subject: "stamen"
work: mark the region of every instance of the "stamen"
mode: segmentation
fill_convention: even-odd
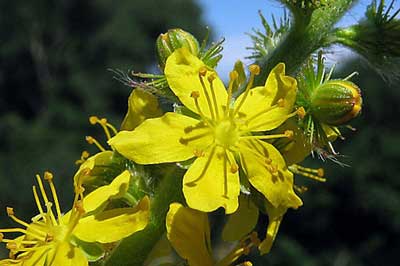
[[[298,115],[300,119],[304,119],[304,118],[306,114],[306,112],[304,108],[302,107],[301,107],[296,110],[296,114]]]
[[[42,207],[38,196],[37,191],[35,186],[33,186],[32,189],[33,189],[33,193],[36,205],[39,211],[40,215],[45,221],[46,223],[46,218]]]
[[[215,92],[213,85],[213,81],[214,81],[216,77],[215,78],[215,73],[212,73],[208,78],[208,83],[209,81],[210,88],[212,95],[213,102],[216,116],[216,119],[219,120],[219,116],[218,105],[216,97]]]
[[[184,133],[188,134],[197,129],[202,129],[208,127],[202,122],[199,123],[193,126],[189,126],[184,128]]]
[[[218,266],[228,266],[233,265],[234,262],[239,259],[240,256],[244,255],[248,255],[252,247],[257,247],[260,243],[261,242],[258,237],[256,232],[252,232],[252,233],[244,237],[234,249],[226,256],[219,262],[215,265]],[[238,265],[252,265],[251,262],[245,262],[241,264]]]
[[[208,168],[214,156],[216,148],[216,146],[214,145],[211,150],[210,154],[205,165],[205,166],[199,176],[199,177],[192,181],[185,184],[185,185],[190,186],[195,186],[198,181],[203,178],[203,177],[207,171]]]
[[[194,152],[193,152],[196,157],[204,157],[205,154],[203,150],[195,149]]]
[[[75,161],[75,164],[78,165],[79,165],[85,162],[86,160],[90,155],[88,151],[84,150],[85,151],[82,151],[80,159]]]
[[[284,134],[279,134],[263,135],[245,136],[241,136],[238,138],[243,139],[267,139],[284,138],[292,138],[293,136],[293,131],[289,130],[288,130],[283,133]]]
[[[305,186],[300,186],[300,187],[296,185],[293,186],[296,191],[300,194],[302,194],[308,191],[308,188]]]
[[[298,174],[311,179],[321,182],[326,182],[326,178],[323,178],[324,174],[324,172],[323,168],[320,168],[316,169],[303,167],[299,165],[295,164],[290,166],[289,165],[289,170],[296,174]]]
[[[227,100],[225,113],[225,117],[227,117],[229,115],[231,102],[232,100],[232,95],[234,82],[236,81],[239,75],[237,72],[238,71],[233,70],[235,71],[231,71],[229,75],[230,77],[228,88],[228,95]]]
[[[53,182],[53,177],[52,173],[46,171],[44,174],[44,179],[48,181],[49,183],[52,194],[52,195],[56,208],[57,215],[58,221],[61,221],[61,215],[62,217],[61,211],[57,194],[56,189]]]
[[[100,124],[100,125],[103,129],[106,135],[108,141],[111,137],[111,136],[107,126],[107,120],[106,118],[102,118],[100,119],[96,116],[92,116],[90,117],[89,118],[89,122],[93,125],[97,124],[96,123]]]
[[[186,137],[181,137],[179,140],[180,143],[184,145],[186,145],[191,141],[196,140],[200,138],[204,137],[211,134],[211,133],[209,130],[208,132],[204,132],[204,133],[189,137],[185,138]]]
[[[249,68],[250,73],[251,73],[248,84],[247,85],[245,90],[244,95],[241,101],[237,107],[235,109],[232,114],[232,117],[234,117],[239,111],[241,107],[245,101],[250,91],[250,90],[253,86],[254,81],[256,74],[257,76],[260,72],[260,67],[257,65],[250,65]]]
[[[198,99],[200,96],[200,95],[199,91],[192,91],[190,97],[192,97],[194,99],[195,103],[196,109],[198,113],[202,119],[204,121],[208,121],[208,120],[202,111],[199,104]]]
[[[102,151],[106,151],[106,149],[95,139],[91,136],[86,136],[86,141],[90,144],[95,144],[98,148],[98,149]]]
[[[207,73],[207,69],[204,67],[202,67],[199,71],[199,78],[203,91],[204,95],[205,95],[208,106],[212,119],[213,120],[215,120],[214,108],[213,107],[211,100],[204,82],[203,77],[205,77],[206,73]]]
[[[41,194],[45,203],[45,205],[47,208],[47,215],[49,215],[51,220],[55,226],[56,225],[58,224],[56,220],[52,211],[51,207],[51,205],[49,209],[49,203],[51,204],[48,199],[46,192],[45,192],[43,184],[39,175],[37,173],[36,177],[39,187]]]

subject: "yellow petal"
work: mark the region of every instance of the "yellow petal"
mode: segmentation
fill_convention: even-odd
[[[127,158],[141,164],[149,164],[184,161],[193,157],[195,149],[201,149],[208,146],[212,141],[212,135],[203,137],[187,142],[182,142],[183,138],[189,138],[193,136],[204,134],[206,129],[201,129],[193,130],[189,133],[185,133],[185,129],[192,127],[200,123],[198,120],[180,114],[172,113],[167,113],[160,118],[148,119],[132,131],[121,131],[116,136],[109,140],[109,144],[120,153]]]
[[[251,89],[239,111],[241,117],[252,131],[266,131],[271,130],[279,126],[287,119],[287,115],[292,111],[296,97],[297,87],[297,83],[294,78],[285,75],[285,65],[281,62],[271,71],[264,87],[258,87]],[[242,93],[235,102],[235,107],[237,107],[245,96]],[[271,106],[275,106],[279,106],[271,109]],[[282,103],[278,104],[279,99]]]
[[[162,110],[160,109],[158,101],[156,97],[150,93],[139,88],[135,88],[130,95],[128,101],[128,110],[126,115],[123,121],[121,126],[121,130],[132,130],[142,123],[145,119],[158,117],[162,116]]]
[[[279,227],[283,218],[283,216],[286,212],[288,208],[283,207],[279,207],[277,208],[273,207],[270,203],[266,202],[266,208],[268,215],[269,219],[269,223],[268,225],[265,239],[261,242],[259,246],[260,254],[263,255],[269,253],[271,249],[273,243],[275,239],[279,229]]]
[[[238,171],[232,173],[229,161],[234,163],[234,159],[229,151],[227,156],[224,150],[217,146],[214,147],[205,152],[204,156],[197,158],[187,171],[183,179],[183,192],[188,206],[194,209],[206,212],[210,212],[215,210],[220,207],[224,207],[227,214],[233,213],[238,208],[238,198],[240,190]],[[230,160],[226,160],[228,155]]]
[[[46,266],[86,266],[88,265],[88,261],[85,256],[83,252],[78,248],[67,242],[61,242],[55,249],[51,249],[47,255],[47,259]]]
[[[311,152],[311,145],[309,142],[309,138],[305,135],[304,130],[300,129],[296,122],[294,118],[289,119],[276,130],[276,131],[280,133],[290,129],[294,133],[292,138],[282,138],[275,140],[274,144],[279,150],[285,160],[287,165],[290,165],[298,163],[304,160]]]
[[[87,213],[95,210],[109,200],[121,197],[126,193],[129,186],[130,178],[130,174],[128,170],[126,170],[118,176],[108,185],[102,186],[93,191],[83,198],[83,207]]]
[[[183,47],[174,51],[168,58],[166,64],[165,73],[169,86],[174,93],[187,108],[196,113],[199,113],[196,107],[195,102],[191,95],[195,91],[199,93],[199,97],[198,99],[201,112],[207,117],[211,118],[213,112],[215,117],[217,112],[221,118],[222,117],[223,111],[223,106],[226,105],[227,99],[227,93],[224,85],[216,73],[212,69],[208,69],[204,63],[198,58],[190,53],[188,49]],[[205,90],[200,82],[199,71],[202,69],[207,69],[205,76],[203,77],[205,88]],[[214,75],[213,85],[213,89],[211,89],[208,79]]]
[[[258,209],[250,199],[243,195],[239,195],[239,207],[236,212],[228,216],[228,220],[224,227],[222,234],[223,241],[235,241],[241,239],[252,231],[255,227],[257,223],[258,219],[258,213],[259,215]]]
[[[201,212],[188,208],[183,207],[180,203],[172,203],[166,217],[167,237],[176,251],[180,256],[188,261],[189,266],[214,266],[210,251],[210,241],[209,236],[210,232],[208,218],[206,213]]]
[[[81,240],[88,242],[92,242],[109,243],[118,241],[132,234],[145,228],[148,223],[149,217],[150,199],[146,196],[140,201],[136,207],[130,208],[120,208],[104,211],[97,214],[88,216],[81,219],[73,232],[74,235]]]
[[[272,205],[276,207],[280,206],[296,208],[302,205],[302,201],[295,193],[293,189],[293,174],[288,170],[282,157],[275,147],[268,143],[258,140],[242,140],[239,144],[241,164],[248,178],[250,183],[270,201]]]

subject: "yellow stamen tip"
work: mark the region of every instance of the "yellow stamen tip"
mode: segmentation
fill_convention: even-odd
[[[231,173],[236,173],[237,172],[239,168],[237,164],[232,164],[230,168]]]
[[[17,249],[17,244],[14,242],[9,242],[6,244],[6,248],[10,250],[14,250]]]
[[[301,107],[297,109],[296,112],[300,119],[303,119],[305,117],[306,113],[305,109],[302,107]]]
[[[230,72],[229,77],[230,77],[230,81],[235,81],[238,77],[239,75],[237,71],[234,70]]]
[[[48,242],[46,243],[53,241],[54,240],[54,236],[52,234],[48,233],[47,233],[45,237],[45,242]]]
[[[246,261],[241,264],[244,266],[253,266],[253,265],[250,261]]]
[[[0,242],[2,242],[4,237],[4,234],[2,233],[0,233]]]
[[[6,211],[8,216],[14,216],[15,212],[14,214],[14,209],[11,207],[6,207]]]
[[[90,155],[90,153],[89,152],[85,150],[85,151],[82,152],[81,157],[85,159],[89,157]]]
[[[284,136],[285,134],[287,138],[292,139],[294,135],[294,132],[291,130],[287,130],[284,132]]]
[[[319,168],[318,170],[317,168],[317,174],[319,177],[323,177],[324,175],[324,169],[323,168]]]
[[[97,123],[99,119],[98,118],[97,116],[90,116],[89,119],[90,124],[92,124],[93,125]]]
[[[283,100],[282,98],[278,100],[277,103],[278,107],[284,107],[285,105],[285,103],[284,98]]]
[[[85,212],[83,205],[83,202],[80,200],[76,202],[75,205],[76,210],[77,210],[82,216]]]
[[[93,144],[94,142],[94,141],[93,137],[89,136],[87,136],[85,137],[86,141],[90,144]]]
[[[107,123],[107,119],[106,118],[102,118],[101,120],[100,118],[100,123],[104,125],[108,124]]]
[[[199,91],[192,91],[190,95],[190,97],[194,98],[195,99],[199,98],[200,96],[200,95]]]
[[[201,76],[205,76],[207,72],[207,68],[204,66],[199,69],[199,73]]]
[[[48,181],[51,181],[53,178],[53,174],[51,172],[45,171],[44,175],[44,179]]]
[[[259,75],[260,71],[260,67],[258,65],[254,64],[253,64],[249,66],[249,69],[250,73],[255,75]]]
[[[216,77],[215,73],[213,73],[209,75],[208,80],[211,84],[215,79]]]

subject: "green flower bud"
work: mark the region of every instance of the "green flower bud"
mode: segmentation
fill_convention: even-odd
[[[159,65],[162,70],[164,70],[165,64],[168,57],[178,48],[185,47],[189,49],[193,55],[198,55],[200,50],[198,41],[193,35],[181,29],[177,28],[178,29],[171,29],[166,33],[159,35],[156,42],[156,49]]]
[[[347,80],[329,80],[316,87],[310,99],[310,110],[313,116],[323,123],[335,126],[341,125],[346,123],[355,117],[361,112],[362,100],[360,89],[353,83]]]

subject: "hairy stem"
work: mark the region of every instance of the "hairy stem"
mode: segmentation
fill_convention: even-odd
[[[163,180],[160,183],[154,197],[151,202],[151,215],[149,223],[145,229],[123,240],[107,260],[104,265],[109,266],[123,266],[127,265],[134,266],[142,266],[148,255],[165,231],[165,218],[171,202],[183,202],[182,187],[182,169],[180,169],[174,165],[169,165],[165,168]]]
[[[286,37],[277,47],[272,53],[258,62],[256,63],[260,64],[262,70],[256,81],[257,84],[263,84],[265,81],[269,73],[275,65],[281,62],[284,62],[286,66],[286,70],[288,74],[296,74],[299,68],[312,53],[318,49],[331,44],[327,39],[327,38],[336,22],[342,17],[355,1],[349,0],[326,0],[327,4],[323,7],[319,8],[312,13],[311,17],[305,17],[297,16],[294,13],[295,20],[294,24]]]

